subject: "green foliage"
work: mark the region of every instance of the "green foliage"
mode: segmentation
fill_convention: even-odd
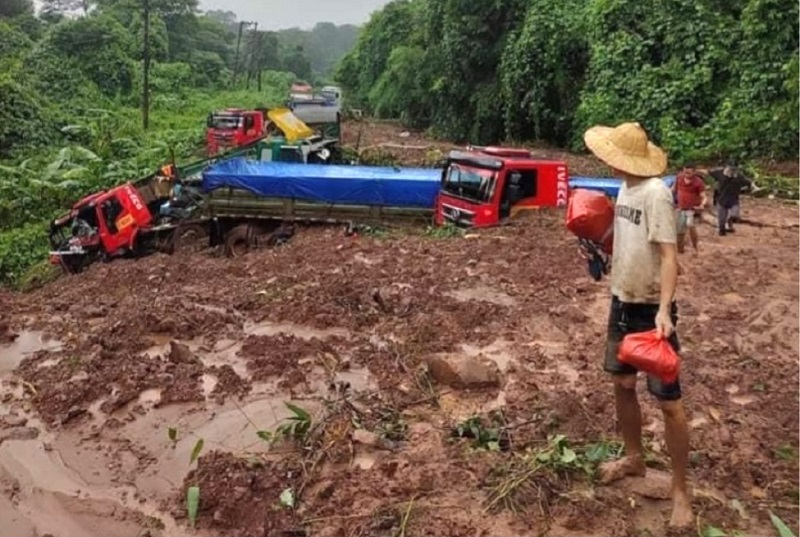
[[[34,223],[6,231],[0,231],[0,285],[16,285],[29,267],[46,258],[48,252],[47,235],[47,229],[45,225],[38,223]]]
[[[488,3],[462,0],[395,0],[373,15],[354,47],[340,62],[336,77],[357,105],[383,117],[397,118],[414,127],[429,128],[436,134],[477,143],[493,143],[503,139],[536,139],[583,149],[582,134],[591,125],[637,120],[678,160],[688,158],[712,159],[724,156],[794,158],[797,154],[798,122],[798,6],[774,0],[739,0],[724,3],[717,0],[569,0],[557,3],[540,0],[496,0]]]
[[[426,229],[425,234],[430,237],[436,239],[440,239],[459,238],[465,236],[465,230],[447,221],[443,226],[430,226]]]
[[[770,512],[770,519],[773,525],[776,529],[778,531],[779,537],[796,537],[795,533],[778,517],[774,513]]]
[[[304,409],[286,401],[285,406],[290,410],[291,416],[285,420],[285,422],[278,426],[274,432],[261,430],[256,433],[259,438],[271,445],[279,440],[286,440],[296,442],[301,445],[305,443],[311,431],[313,420],[312,416]]]
[[[501,425],[496,423],[485,425],[480,416],[474,416],[458,424],[453,431],[453,435],[457,438],[468,438],[472,439],[473,448],[479,450],[495,451],[496,452],[501,450],[501,435],[503,431]]]
[[[37,98],[23,86],[9,77],[0,75],[0,158],[8,158],[18,146],[36,147],[46,144],[55,133],[54,128],[55,119]]]
[[[3,0],[0,4],[0,19],[5,18],[14,18],[19,16],[23,16],[27,14],[32,14],[33,10],[33,4],[31,0]]]
[[[292,415],[282,424],[275,431],[275,437],[287,439],[295,441],[301,444],[304,443],[311,429],[313,420],[310,414],[305,410],[289,402],[285,402],[286,407],[291,411]]]
[[[540,484],[552,491],[558,485],[551,479],[555,476],[566,476],[579,475],[592,480],[598,464],[618,454],[621,449],[618,445],[605,443],[582,446],[572,446],[564,435],[556,435],[548,438],[546,445],[515,456],[511,462],[494,470],[494,485],[489,493],[487,510],[502,506],[515,512],[520,507],[519,500],[521,496],[536,489],[541,490]]]
[[[62,22],[54,26],[48,33],[42,45],[48,55],[65,58],[81,58],[75,64],[88,79],[95,83],[102,93],[109,96],[129,93],[132,89],[134,64],[131,58],[134,52],[135,41],[130,32],[112,17],[100,15]]]
[[[190,464],[194,463],[198,458],[203,449],[204,445],[204,439],[200,437],[195,444],[190,455]]]
[[[197,518],[200,500],[200,488],[197,486],[189,486],[186,493],[187,516],[191,527],[194,528]]]

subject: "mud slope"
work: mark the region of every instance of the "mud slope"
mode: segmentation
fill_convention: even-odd
[[[642,392],[650,476],[602,488],[592,483],[594,464],[617,451],[612,393],[600,366],[608,301],[607,284],[591,282],[559,215],[544,213],[517,225],[461,237],[439,237],[416,230],[349,238],[338,228],[303,229],[289,244],[229,261],[209,253],[99,264],[80,276],[62,279],[30,295],[0,294],[0,377],[0,536],[215,535],[663,535],[669,512],[667,460],[658,407]],[[769,521],[770,510],[796,528],[798,493],[798,256],[795,206],[747,200],[746,211],[770,227],[740,226],[734,236],[719,238],[705,225],[700,257],[682,256],[679,327],[684,345],[683,379],[692,431],[691,471],[699,530],[711,526],[752,535],[776,534]],[[185,496],[188,486],[200,487],[199,515],[194,530],[186,517]],[[266,442],[287,422],[295,438]],[[313,418],[285,421],[294,415],[288,401]]]

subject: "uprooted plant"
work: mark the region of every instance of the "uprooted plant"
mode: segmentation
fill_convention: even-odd
[[[477,450],[482,450],[498,452],[508,450],[510,446],[509,435],[509,430],[506,424],[502,412],[494,412],[490,414],[488,419],[483,419],[479,416],[473,416],[465,420],[457,425],[452,429],[451,436],[460,439],[471,439],[473,448]]]
[[[547,514],[550,496],[559,492],[569,489],[569,481],[572,476],[578,475],[590,480],[594,478],[598,464],[619,454],[621,447],[617,444],[604,442],[580,446],[572,446],[564,435],[550,436],[545,446],[537,449],[531,449],[521,454],[516,454],[510,462],[496,470],[487,503],[487,511],[502,507],[515,512],[524,511],[531,505],[536,504],[543,515]]]

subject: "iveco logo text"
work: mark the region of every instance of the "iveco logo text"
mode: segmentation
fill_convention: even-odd
[[[129,198],[133,203],[136,209],[139,211],[143,210],[144,208],[141,201],[138,196],[129,185],[125,190]]]
[[[566,168],[559,166],[557,174],[557,206],[562,207],[567,205],[568,195],[568,181]]]

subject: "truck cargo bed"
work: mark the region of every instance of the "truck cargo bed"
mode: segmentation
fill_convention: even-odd
[[[255,197],[289,199],[319,204],[340,205],[356,205],[432,209],[440,189],[441,171],[436,169],[319,165],[250,161],[243,159],[235,159],[212,166],[203,173],[203,189],[207,194],[223,187],[248,192]]]

